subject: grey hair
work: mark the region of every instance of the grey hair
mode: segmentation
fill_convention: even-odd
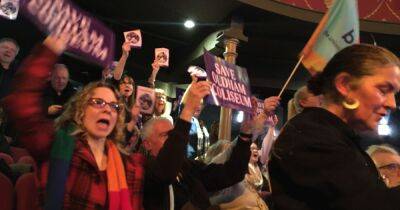
[[[226,140],[222,140],[220,139],[215,143],[207,150],[205,158],[203,162],[206,164],[210,164],[214,163],[217,164],[221,164],[227,161],[229,158],[231,154],[233,147],[236,143],[236,141],[231,142],[231,141]]]
[[[144,140],[146,140],[153,131],[153,127],[155,123],[162,121],[166,121],[170,123],[172,122],[167,118],[165,117],[161,117],[157,116],[159,117],[154,117],[147,121],[143,126],[140,133],[141,133],[141,138]]]
[[[6,38],[1,38],[0,41],[0,43],[8,42],[13,43],[16,47],[17,49],[17,53],[16,51],[17,55],[20,49],[20,47],[16,40],[8,37],[4,37]]]
[[[69,69],[68,68],[65,64],[57,63],[55,64],[54,65],[52,69],[52,71],[56,70],[57,69],[66,69],[69,73]]]
[[[297,113],[297,114],[303,111],[304,107],[300,104],[300,101],[306,99],[310,93],[309,92],[306,86],[302,86],[302,87],[298,89],[294,95],[293,100],[294,106]]]
[[[395,155],[399,155],[399,153],[391,146],[387,144],[383,144],[381,145],[373,145],[369,146],[367,150],[365,151],[367,152],[369,156],[371,156],[375,153],[379,152],[384,153],[390,153]]]

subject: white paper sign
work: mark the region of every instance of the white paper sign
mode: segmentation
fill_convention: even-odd
[[[153,112],[155,101],[155,94],[154,89],[141,86],[137,86],[136,103],[136,104],[140,106],[140,111],[141,113],[152,114]]]
[[[196,66],[189,66],[189,67],[187,71],[191,74],[189,75],[193,75],[199,78],[205,78],[207,77],[207,73],[206,72],[203,68]]]
[[[0,16],[4,17],[11,20],[15,20],[17,17],[19,9],[19,0],[0,0]]]
[[[169,49],[165,48],[156,48],[155,51],[155,60],[158,64],[159,66],[164,67],[168,67],[169,65]]]
[[[130,46],[136,48],[141,48],[142,46],[142,39],[141,32],[138,28],[138,30],[135,30],[124,32],[125,41],[130,43]]]

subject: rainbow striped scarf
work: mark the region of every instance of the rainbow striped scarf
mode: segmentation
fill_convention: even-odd
[[[60,129],[56,132],[55,139],[52,146],[50,156],[50,162],[48,180],[46,188],[46,197],[44,209],[47,210],[60,210],[62,209],[66,183],[67,182],[68,174],[76,140],[69,134],[75,130],[73,125]],[[109,210],[132,210],[129,192],[127,185],[124,167],[120,154],[114,143],[108,140],[106,143],[108,147],[107,178],[108,182]]]

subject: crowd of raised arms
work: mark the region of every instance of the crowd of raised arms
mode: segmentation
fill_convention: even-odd
[[[14,61],[19,51],[19,44],[12,38],[0,38],[0,95],[1,101],[0,128],[0,178],[8,181],[15,193],[1,196],[5,200],[11,198],[15,209],[37,209],[56,210],[60,209],[77,210],[105,209],[114,210],[165,210],[250,209],[317,210],[400,209],[400,157],[397,151],[389,145],[372,145],[366,152],[360,148],[360,133],[377,131],[378,121],[396,107],[395,95],[400,89],[400,61],[393,53],[381,47],[362,44],[353,45],[340,51],[330,60],[322,73],[313,76],[310,81],[297,91],[288,105],[288,120],[278,134],[276,127],[279,120],[275,112],[281,101],[276,95],[263,99],[264,109],[257,115],[256,106],[241,124],[239,135],[231,139],[218,139],[218,124],[208,126],[200,119],[202,110],[207,105],[204,98],[211,93],[211,82],[200,80],[194,75],[177,108],[167,109],[167,92],[155,86],[160,65],[154,60],[147,86],[155,92],[154,110],[146,113],[142,112],[143,107],[150,107],[145,96],[136,97],[135,77],[123,73],[132,47],[127,42],[122,44],[122,55],[113,69],[104,68],[101,81],[93,81],[80,87],[69,79],[68,63],[56,63],[66,48],[66,37],[50,35],[17,65]],[[6,189],[7,184],[1,181],[0,188]]]

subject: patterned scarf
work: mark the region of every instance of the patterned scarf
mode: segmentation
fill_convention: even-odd
[[[60,210],[62,209],[66,183],[67,181],[70,165],[75,145],[75,139],[69,134],[75,130],[73,126],[69,126],[65,129],[60,129],[56,132],[55,139],[52,146],[50,156],[50,162],[48,180],[46,188],[46,197],[44,209],[47,210]],[[112,141],[107,141],[108,151],[107,174],[109,202],[109,210],[132,210],[129,192],[127,185],[124,167],[119,151]]]

